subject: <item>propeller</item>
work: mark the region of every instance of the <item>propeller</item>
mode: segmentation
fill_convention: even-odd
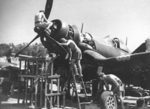
[[[47,0],[45,7],[45,17],[48,19],[52,8],[53,0]],[[15,57],[16,57],[24,50],[34,41],[39,37],[41,36],[37,35],[31,42],[22,49],[17,53],[16,53]]]
[[[16,57],[24,50],[35,40],[39,37],[41,36],[37,35],[33,40],[32,39],[28,45],[27,45],[17,53],[16,53],[15,57]]]
[[[53,0],[47,0],[45,7],[45,16],[48,20],[52,7],[53,3]]]

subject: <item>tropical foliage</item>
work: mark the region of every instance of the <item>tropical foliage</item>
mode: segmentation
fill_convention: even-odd
[[[42,57],[46,55],[46,50],[42,44],[40,43],[36,43],[34,44],[33,44],[26,48],[25,50],[21,52],[21,54],[26,55],[37,57]],[[26,46],[28,43],[24,43],[16,45],[12,44],[14,43],[7,44],[4,43],[0,44],[0,57],[5,56],[10,56],[11,53],[16,53]]]
[[[7,44],[2,43],[1,45],[0,43],[0,57],[5,56],[11,55],[10,54],[10,46]]]

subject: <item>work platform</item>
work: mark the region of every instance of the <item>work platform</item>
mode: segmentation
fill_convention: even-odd
[[[39,109],[37,108],[46,109],[55,107],[58,108],[62,108],[64,109],[65,105],[65,92],[61,90],[60,85],[60,75],[54,75],[53,72],[53,62],[55,58],[56,57],[51,57],[47,60],[44,58],[28,58],[20,59],[20,71],[18,84],[19,82],[18,91],[18,104],[22,104],[31,108],[32,108]],[[53,84],[57,85],[57,88],[53,89]],[[25,67],[24,67],[23,71],[21,67],[23,63]],[[21,102],[21,97],[24,100],[22,101]]]

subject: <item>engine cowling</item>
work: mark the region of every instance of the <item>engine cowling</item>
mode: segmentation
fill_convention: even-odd
[[[51,37],[55,38],[54,39],[58,41],[62,38],[68,37],[67,36],[69,29],[69,25],[65,22],[58,19],[54,19],[56,20],[52,20],[53,24],[51,28],[50,28],[52,32],[51,35]]]

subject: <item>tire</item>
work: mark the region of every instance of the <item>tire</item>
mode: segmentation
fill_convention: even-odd
[[[108,91],[104,91],[101,95],[101,101],[100,99],[102,106],[101,104],[102,109],[117,109],[117,101],[115,96],[111,95],[112,94]]]

